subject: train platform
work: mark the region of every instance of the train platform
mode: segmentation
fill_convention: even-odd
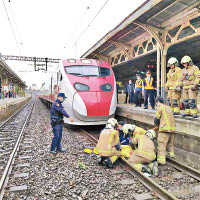
[[[3,109],[7,109],[8,107],[20,102],[25,100],[26,99],[28,98],[26,97],[18,97],[14,98],[8,98],[0,99],[0,110]]]
[[[25,104],[30,98],[31,97],[28,96],[24,97],[10,98],[0,99],[0,122],[4,121],[6,119],[11,115],[17,110]]]

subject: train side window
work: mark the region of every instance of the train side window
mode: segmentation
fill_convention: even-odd
[[[62,73],[60,76],[60,81],[62,81]]]

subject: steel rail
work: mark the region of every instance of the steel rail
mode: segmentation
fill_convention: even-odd
[[[121,161],[123,161],[129,169],[130,170],[130,174],[134,176],[137,176],[142,183],[143,184],[149,189],[155,191],[157,194],[161,199],[172,200],[178,200],[178,198],[164,189],[148,177],[147,177],[141,172],[136,169],[129,164],[125,158],[121,158]],[[91,140],[96,143],[97,143],[97,139],[87,132],[85,130],[81,129],[81,134],[85,135],[86,136]]]
[[[200,181],[200,171],[197,170],[178,161],[172,158],[167,158],[169,163],[175,168],[177,169],[185,172],[190,176],[194,178],[199,181]]]
[[[24,107],[30,103],[31,99],[27,102],[27,103],[17,110],[17,111],[4,121],[2,122],[4,123],[0,124],[0,129],[2,127],[7,123],[21,111]]]
[[[0,182],[0,200],[4,199],[3,198],[4,189],[6,186],[6,181],[8,177],[9,173],[9,171],[14,161],[15,156],[16,156],[19,145],[22,139],[23,133],[24,135],[24,130],[27,124],[27,122],[28,122],[33,110],[35,102],[34,101],[31,109],[25,121],[23,126],[16,143],[14,148],[7,163],[6,168],[5,168],[2,176]]]

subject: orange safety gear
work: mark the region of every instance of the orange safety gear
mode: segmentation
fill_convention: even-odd
[[[166,105],[161,103],[158,107],[156,112],[156,116],[155,116],[159,121],[160,119],[159,130],[161,132],[174,132],[176,129],[175,122],[174,118],[173,113],[170,107]]]
[[[197,109],[196,100],[198,93],[198,86],[200,80],[199,73],[200,75],[200,71],[198,67],[194,65],[190,66],[190,65],[186,67],[182,70],[183,76],[182,78],[183,82],[183,93],[184,105],[186,109],[185,111],[187,115],[189,115],[191,114],[196,117],[197,113]]]
[[[96,147],[96,151],[99,155],[103,156],[108,157],[116,155],[116,156],[120,156],[120,151],[117,151],[115,147],[115,145],[119,143],[119,132],[117,130],[111,129],[107,129],[105,128],[101,133],[97,144]]]
[[[170,69],[167,75],[167,80],[166,87],[168,90],[168,105],[171,106],[171,107],[174,112],[174,113],[178,114],[180,113],[180,109],[179,107],[180,105],[181,91],[179,90],[182,83],[181,76],[182,78],[182,70],[178,67],[176,66],[172,69]]]
[[[135,137],[139,135],[145,135],[146,131],[146,130],[140,127],[138,127],[136,126],[134,130],[133,135]]]
[[[158,136],[157,142],[158,140],[158,152],[157,159],[158,163],[163,164],[167,163],[166,162],[166,150],[168,142],[170,141],[170,150],[171,152],[174,151],[174,136],[173,132],[174,133],[176,129],[174,115],[173,117],[173,113],[170,108],[170,107],[166,105],[161,103],[158,107],[156,114],[156,119],[160,120]],[[170,139],[170,137],[173,137],[173,138]]]
[[[153,142],[148,136],[144,135],[139,135],[135,137],[131,140],[131,141],[134,146],[137,146],[136,150],[134,150],[134,155],[144,158],[148,160],[149,160],[149,162],[153,161],[156,157],[155,152],[155,147]],[[134,162],[133,157],[131,159],[131,153],[130,155],[130,162]]]
[[[144,89],[148,89],[146,90],[150,89],[154,89],[153,84],[152,86],[153,82],[153,77],[151,77],[150,82],[150,84],[147,78],[145,78],[146,86],[145,85]]]
[[[136,81],[136,84],[137,88],[142,88],[142,80],[138,81]]]

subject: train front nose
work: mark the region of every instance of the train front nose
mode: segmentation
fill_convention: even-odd
[[[75,110],[76,115],[80,115],[90,117],[102,117],[109,116],[110,107],[112,98],[112,92],[79,92],[74,95],[73,108],[74,112]]]

